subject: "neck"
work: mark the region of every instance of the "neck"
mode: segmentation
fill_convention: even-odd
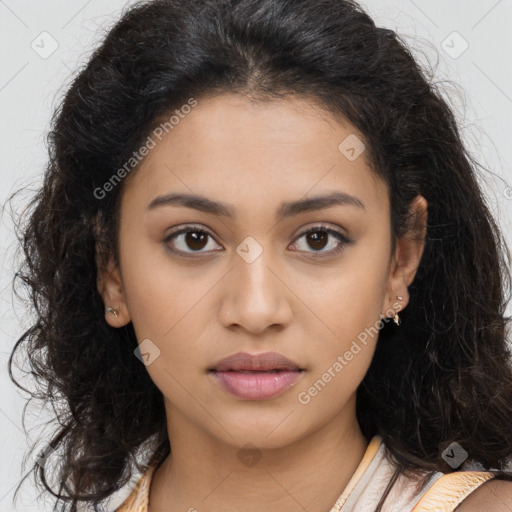
[[[237,510],[241,512],[254,512],[264,510],[328,512],[346,487],[362,458],[369,441],[363,436],[355,417],[355,396],[342,410],[320,429],[284,446],[260,449],[246,443],[231,445],[220,441],[168,408],[168,431],[174,434],[170,437],[171,453],[154,473],[149,494],[149,512],[176,510],[192,511],[206,509],[210,512],[223,512],[227,510]]]

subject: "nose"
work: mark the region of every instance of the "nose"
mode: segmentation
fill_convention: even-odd
[[[229,273],[224,281],[219,314],[221,323],[226,327],[230,328],[237,327],[254,334],[259,334],[271,327],[275,329],[282,328],[289,324],[293,313],[290,298],[293,294],[287,286],[286,278],[279,269],[266,255],[270,249],[266,249],[256,260],[249,263],[237,254],[232,255],[234,267]]]

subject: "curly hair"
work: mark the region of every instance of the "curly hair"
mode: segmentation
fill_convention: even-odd
[[[32,397],[52,404],[59,425],[48,443],[60,455],[56,491],[47,480],[48,464],[35,463],[32,470],[62,509],[75,511],[82,501],[96,506],[128,482],[134,463],[140,472],[146,467],[135,456],[150,440],[151,463],[170,454],[163,396],[133,353],[138,346],[132,323],[119,330],[104,322],[104,305],[97,288],[98,270],[112,254],[118,264],[119,205],[124,183],[137,172],[137,165],[107,194],[95,193],[129,160],[157,125],[190,99],[233,92],[258,101],[271,101],[291,95],[311,98],[331,114],[347,119],[363,134],[372,172],[386,183],[390,195],[392,240],[411,234],[410,204],[419,193],[429,202],[425,248],[399,329],[387,321],[381,328],[374,358],[357,392],[357,417],[364,436],[381,435],[400,472],[452,471],[440,455],[452,441],[462,445],[473,461],[497,472],[498,478],[512,479],[512,471],[506,467],[512,454],[512,370],[505,309],[510,297],[510,252],[478,186],[477,164],[462,141],[451,107],[428,71],[417,63],[406,43],[394,31],[378,27],[361,6],[351,0],[148,0],[131,5],[108,31],[55,110],[47,140],[49,156],[42,185],[20,217],[16,230],[24,258],[13,282],[25,285],[36,319],[17,341],[9,359],[10,378]],[[11,369],[16,351],[22,348],[39,392],[29,391],[16,381]]]

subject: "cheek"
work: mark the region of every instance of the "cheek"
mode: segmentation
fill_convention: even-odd
[[[181,380],[188,377],[194,361],[200,363],[202,351],[201,345],[204,341],[204,327],[196,318],[207,318],[211,311],[207,310],[208,302],[204,300],[206,291],[216,283],[211,277],[207,281],[193,276],[179,268],[165,262],[159,254],[157,260],[149,261],[145,256],[145,248],[133,247],[131,252],[127,243],[125,257],[122,263],[123,283],[127,306],[139,345],[148,338],[155,345],[159,356],[146,368],[157,385],[169,386],[169,382],[173,382],[172,375]]]
[[[384,257],[386,252],[374,238],[375,247],[361,245],[346,257],[337,269],[317,287],[308,286],[304,282],[308,306],[315,315],[308,315],[308,332],[318,332],[312,346],[317,347],[312,353],[313,358],[312,375],[308,383],[319,381],[320,388],[328,382],[323,393],[324,399],[338,400],[355,391],[363,378],[371,362],[382,323],[381,316],[382,306],[386,291],[387,279],[387,261]]]
[[[147,267],[142,266],[134,272],[126,272],[125,294],[127,305],[137,336],[158,338],[162,337],[173,325],[180,308],[179,304],[183,304],[183,291],[177,277],[168,276],[156,269],[151,270]]]
[[[332,345],[342,347],[360,333],[374,325],[379,320],[387,287],[387,278],[385,270],[385,263],[366,265],[367,260],[354,256],[354,264],[342,266],[327,279],[323,280],[321,286],[314,288],[309,286],[306,297],[308,297],[307,303],[312,312],[322,321],[321,325],[328,339],[332,339]]]
[[[343,292],[338,297],[334,297],[326,309],[325,304],[325,295],[323,300],[324,308],[319,310],[326,328],[321,330],[325,333],[316,339],[314,345],[313,373],[315,378],[320,378],[324,381],[329,381],[329,375],[336,375],[334,387],[341,385],[346,390],[354,390],[362,379],[368,368],[377,342],[380,325],[380,308],[374,298],[364,294],[354,295],[348,298]]]
[[[137,236],[138,231],[136,223],[130,231],[126,230],[121,232],[120,244],[123,285],[127,306],[136,332],[139,340],[149,337],[161,338],[172,326],[176,317],[186,302],[188,288],[185,285],[183,276],[178,269],[170,264],[163,248],[158,243],[148,241],[143,235]]]
[[[343,280],[343,286],[332,285],[332,289],[325,289],[323,294],[319,294],[316,308],[322,321],[320,334],[314,337],[310,348],[311,360],[310,376],[297,391],[297,400],[299,404],[307,406],[306,413],[323,418],[330,413],[326,412],[325,404],[332,404],[332,411],[339,410],[356,391],[370,366],[377,342],[380,325],[380,304],[375,298],[377,294],[375,288],[361,288],[353,276]],[[315,332],[313,325],[309,325],[308,332]],[[318,327],[318,319],[312,320]],[[327,295],[332,299],[326,302]],[[366,291],[372,289],[373,293]]]

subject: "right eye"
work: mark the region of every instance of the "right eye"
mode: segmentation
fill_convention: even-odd
[[[213,236],[203,229],[197,226],[189,225],[178,229],[165,237],[163,241],[171,252],[186,257],[197,257],[192,255],[195,253],[201,254],[211,252],[202,250],[209,245],[208,237],[213,241]]]

